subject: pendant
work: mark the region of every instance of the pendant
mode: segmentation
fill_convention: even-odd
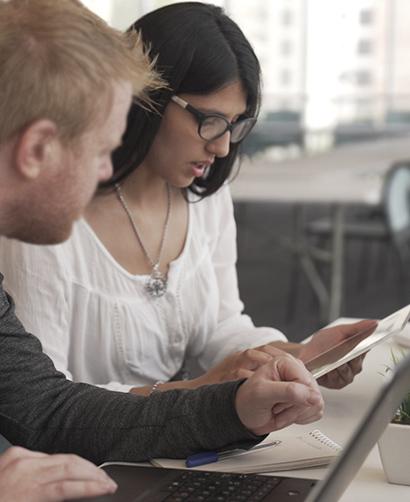
[[[159,268],[157,263],[153,268],[152,272],[145,285],[145,288],[149,295],[155,298],[161,297],[166,293],[167,287],[167,280],[165,276],[160,272]]]

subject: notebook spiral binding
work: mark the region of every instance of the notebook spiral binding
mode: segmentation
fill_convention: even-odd
[[[342,448],[340,445],[331,439],[325,434],[323,433],[318,429],[311,430],[308,434],[312,437],[316,440],[317,440],[321,443],[337,451],[341,450]]]

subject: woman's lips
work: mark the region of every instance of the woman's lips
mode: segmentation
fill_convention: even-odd
[[[193,164],[192,170],[195,177],[202,177],[204,173],[205,169],[205,168],[206,167],[195,164]]]
[[[212,163],[206,162],[194,162],[192,163],[192,167],[193,175],[196,177],[201,177],[203,176],[205,171],[211,164]]]

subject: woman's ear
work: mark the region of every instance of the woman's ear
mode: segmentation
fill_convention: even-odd
[[[46,169],[53,166],[60,156],[61,146],[56,124],[48,119],[41,119],[26,127],[17,140],[15,150],[15,166],[20,175],[27,179],[35,179]]]

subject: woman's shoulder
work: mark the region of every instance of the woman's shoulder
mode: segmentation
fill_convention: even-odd
[[[28,243],[4,237],[0,237],[0,267],[6,270],[10,267],[24,269],[36,274],[50,273],[53,272],[64,273],[65,265],[69,262],[68,258],[72,251],[75,242],[78,238],[79,227],[81,226],[80,222],[76,222],[73,227],[73,231],[70,237],[62,243],[53,245],[41,245]]]
[[[215,193],[201,200],[193,201],[190,205],[190,216],[191,234],[194,240],[199,241],[201,245],[204,245],[213,250],[222,235],[232,227],[233,221],[233,211],[232,200],[229,186],[226,184]]]
[[[232,199],[229,184],[225,183],[218,191],[211,195],[200,200],[199,200],[194,196],[190,196],[190,201],[193,208],[196,213],[206,220],[215,220],[219,221],[226,211],[230,212],[232,207]]]

